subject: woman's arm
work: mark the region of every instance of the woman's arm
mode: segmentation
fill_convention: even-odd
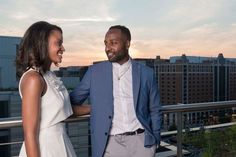
[[[89,114],[90,112],[90,107],[92,106],[88,105],[72,105],[73,112],[75,116],[79,116]]]
[[[39,132],[40,116],[40,112],[41,96],[43,92],[43,88],[45,83],[43,79],[39,73],[33,71],[28,73],[24,76],[24,77],[21,84],[22,102],[22,118],[23,124],[24,136],[26,152],[28,157],[40,157],[39,140],[39,136],[38,138]]]

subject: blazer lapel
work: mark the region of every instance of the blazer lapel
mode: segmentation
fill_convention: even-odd
[[[137,106],[138,94],[139,96],[140,82],[140,67],[136,62],[132,60],[132,77],[133,85],[132,83],[133,87],[133,96],[134,104],[135,110]]]
[[[108,94],[108,98],[110,99],[111,104],[115,103],[113,101],[113,76],[112,67],[112,63],[108,62],[107,63],[107,68],[103,68],[107,70],[105,73],[106,78],[105,85],[107,89],[108,93],[106,94]],[[113,108],[114,104],[113,106],[112,104],[112,110]]]
[[[107,61],[107,66],[106,64],[107,68],[103,68],[107,70],[105,73],[107,77],[108,78],[106,78],[108,82],[106,83],[110,84],[111,82],[111,86],[112,88],[113,80],[113,76],[112,67],[112,63],[108,62]],[[107,76],[107,74],[108,74],[108,75]],[[111,88],[111,90],[112,90],[112,89]]]

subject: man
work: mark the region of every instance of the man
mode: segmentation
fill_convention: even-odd
[[[153,157],[155,153],[156,147],[160,142],[160,128],[161,124],[160,101],[159,95],[155,81],[153,70],[150,68],[140,64],[130,58],[129,51],[131,37],[129,29],[123,26],[117,25],[109,28],[109,29],[105,36],[105,50],[109,61],[102,62],[91,66],[86,73],[80,84],[76,88],[70,95],[71,101],[73,105],[80,104],[90,96],[91,105],[91,130],[92,152],[92,157]]]

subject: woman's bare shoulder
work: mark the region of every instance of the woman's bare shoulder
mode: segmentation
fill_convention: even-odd
[[[37,90],[42,91],[44,86],[44,81],[42,75],[36,71],[32,71],[34,70],[27,72],[23,77],[21,81],[21,88],[22,90],[27,89],[31,90],[33,89]]]

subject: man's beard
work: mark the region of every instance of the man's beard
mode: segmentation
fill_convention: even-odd
[[[118,62],[123,60],[128,56],[128,52],[125,48],[125,50],[121,51],[118,53],[113,53],[113,56],[112,57],[108,57],[108,54],[107,56],[109,61],[112,62]]]

